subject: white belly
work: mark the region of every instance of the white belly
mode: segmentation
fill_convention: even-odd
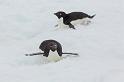
[[[60,18],[58,21],[58,27],[63,28],[67,28],[68,26],[69,25],[65,25],[63,22],[63,18]]]
[[[72,21],[71,24],[76,25],[80,24],[83,25],[87,25],[91,22],[89,18],[83,18],[85,19],[80,19]]]
[[[54,52],[50,50],[49,55],[47,58],[48,61],[51,62],[56,62],[62,59],[63,58],[59,56],[57,52],[58,51],[54,51]]]
[[[72,25],[76,25],[80,24],[83,25],[87,25],[91,22],[89,18],[83,18],[85,19],[80,19],[72,21],[71,23]],[[69,26],[67,24],[66,26],[63,22],[63,18],[60,18],[58,21],[58,27],[63,28],[63,27],[66,28]]]

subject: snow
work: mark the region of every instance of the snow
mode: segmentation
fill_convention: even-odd
[[[124,1],[122,0],[92,0],[94,1],[88,0],[50,0],[0,0],[0,11],[1,9],[0,16],[0,82],[40,82],[38,81],[45,82],[124,82],[124,26],[124,22],[123,24],[124,18]],[[50,63],[44,64],[44,58],[41,56],[26,56],[23,54],[30,53],[39,52],[40,50],[38,48],[41,42],[48,39],[54,39],[61,43],[63,47],[63,51],[68,52],[72,52],[79,53],[80,57],[69,57],[55,63]],[[84,25],[80,25],[76,26],[76,30],[66,28],[56,29],[55,25],[57,24],[58,19],[53,13],[58,12],[56,11],[62,10],[66,12],[77,11],[82,11],[91,15],[96,14],[96,15],[92,20],[91,24],[86,26]]]

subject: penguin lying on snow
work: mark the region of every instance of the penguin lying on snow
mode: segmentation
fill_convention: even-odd
[[[75,29],[74,24],[80,24],[78,23],[83,24],[88,24],[92,21],[88,20],[91,19],[96,15],[91,16],[85,13],[81,12],[73,12],[66,14],[65,12],[61,11],[58,12],[53,14],[56,15],[58,17],[59,21],[58,25],[55,26],[59,26],[62,27],[62,24],[67,25],[71,28]]]
[[[58,61],[62,59],[62,54],[68,54],[75,55],[79,55],[76,53],[63,53],[62,51],[62,47],[60,43],[54,40],[47,40],[43,41],[40,45],[39,48],[40,49],[44,52],[43,53],[39,52],[40,53],[26,54],[24,55],[28,56],[39,55],[44,54],[42,55],[46,57],[48,61],[53,62],[54,62]]]

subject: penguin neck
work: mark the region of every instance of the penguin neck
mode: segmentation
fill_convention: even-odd
[[[54,51],[50,50],[49,52],[49,56],[50,55],[58,54],[57,50]]]
[[[50,50],[51,52],[55,52],[57,50]]]

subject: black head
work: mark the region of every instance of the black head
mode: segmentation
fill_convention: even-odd
[[[60,20],[61,17],[65,17],[66,15],[66,13],[62,11],[60,11],[56,13],[53,14],[56,15]]]
[[[47,48],[53,51],[57,50],[57,44],[55,42],[50,42],[47,46],[49,47]]]

